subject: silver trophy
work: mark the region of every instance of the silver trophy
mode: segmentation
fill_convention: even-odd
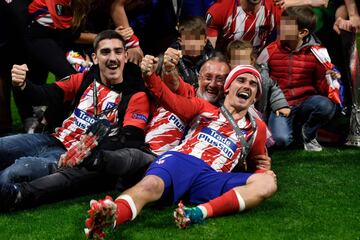
[[[360,147],[360,74],[359,51],[358,53],[359,48],[360,34],[350,33],[351,32],[342,31],[341,33],[343,45],[347,47],[343,48],[346,52],[346,59],[348,59],[347,63],[349,67],[348,70],[349,78],[350,82],[350,86],[352,101],[349,133],[347,139],[346,145]]]

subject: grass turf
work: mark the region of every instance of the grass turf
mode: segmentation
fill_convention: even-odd
[[[186,230],[178,230],[173,223],[172,214],[173,206],[159,210],[153,206],[148,206],[135,221],[126,224],[109,234],[110,239],[184,239],[188,240],[209,239],[360,239],[360,192],[358,172],[360,171],[360,149],[349,148],[343,149],[329,148],[319,153],[307,153],[301,150],[292,150],[276,152],[272,156],[274,169],[277,173],[279,189],[275,196],[254,209],[235,215],[206,220],[205,224],[195,225]],[[87,196],[46,205],[33,209],[0,215],[0,239],[85,239],[83,232],[84,222],[87,216],[88,204],[91,198],[102,198],[104,194]]]

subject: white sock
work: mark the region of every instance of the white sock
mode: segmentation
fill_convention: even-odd
[[[235,191],[239,204],[239,212],[243,211],[244,209],[245,211],[246,206],[245,202],[241,195],[236,191]]]
[[[203,206],[199,206],[201,205],[197,206],[202,212],[203,216],[203,219],[206,219],[207,215],[207,209]]]

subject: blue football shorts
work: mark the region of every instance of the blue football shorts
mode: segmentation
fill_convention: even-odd
[[[198,204],[206,202],[215,198],[235,187],[245,185],[252,173],[239,172],[235,173],[229,173],[217,172],[202,160],[196,157],[189,155],[173,151],[169,151],[158,157],[150,166],[145,175],[154,175],[159,177],[164,181],[165,189],[161,201],[168,201],[169,199],[174,203],[183,200],[192,204]]]

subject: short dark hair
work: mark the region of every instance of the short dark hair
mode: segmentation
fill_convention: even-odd
[[[207,33],[207,27],[204,19],[201,17],[195,16],[197,17],[191,17],[187,18],[180,23],[179,28],[179,34],[182,35],[184,31],[185,32],[188,32],[195,35],[196,36],[205,35],[206,37]]]
[[[121,35],[117,32],[114,30],[108,29],[110,30],[105,30],[99,33],[96,37],[93,43],[93,46],[95,53],[98,47],[99,43],[99,42],[105,39],[119,39],[123,44],[125,47],[125,41]]]
[[[282,16],[286,16],[296,21],[296,23],[298,26],[298,30],[304,29],[308,29],[309,33],[311,33],[315,31],[317,19],[315,14],[310,6],[293,6],[295,7],[290,7],[286,8],[282,14]]]

